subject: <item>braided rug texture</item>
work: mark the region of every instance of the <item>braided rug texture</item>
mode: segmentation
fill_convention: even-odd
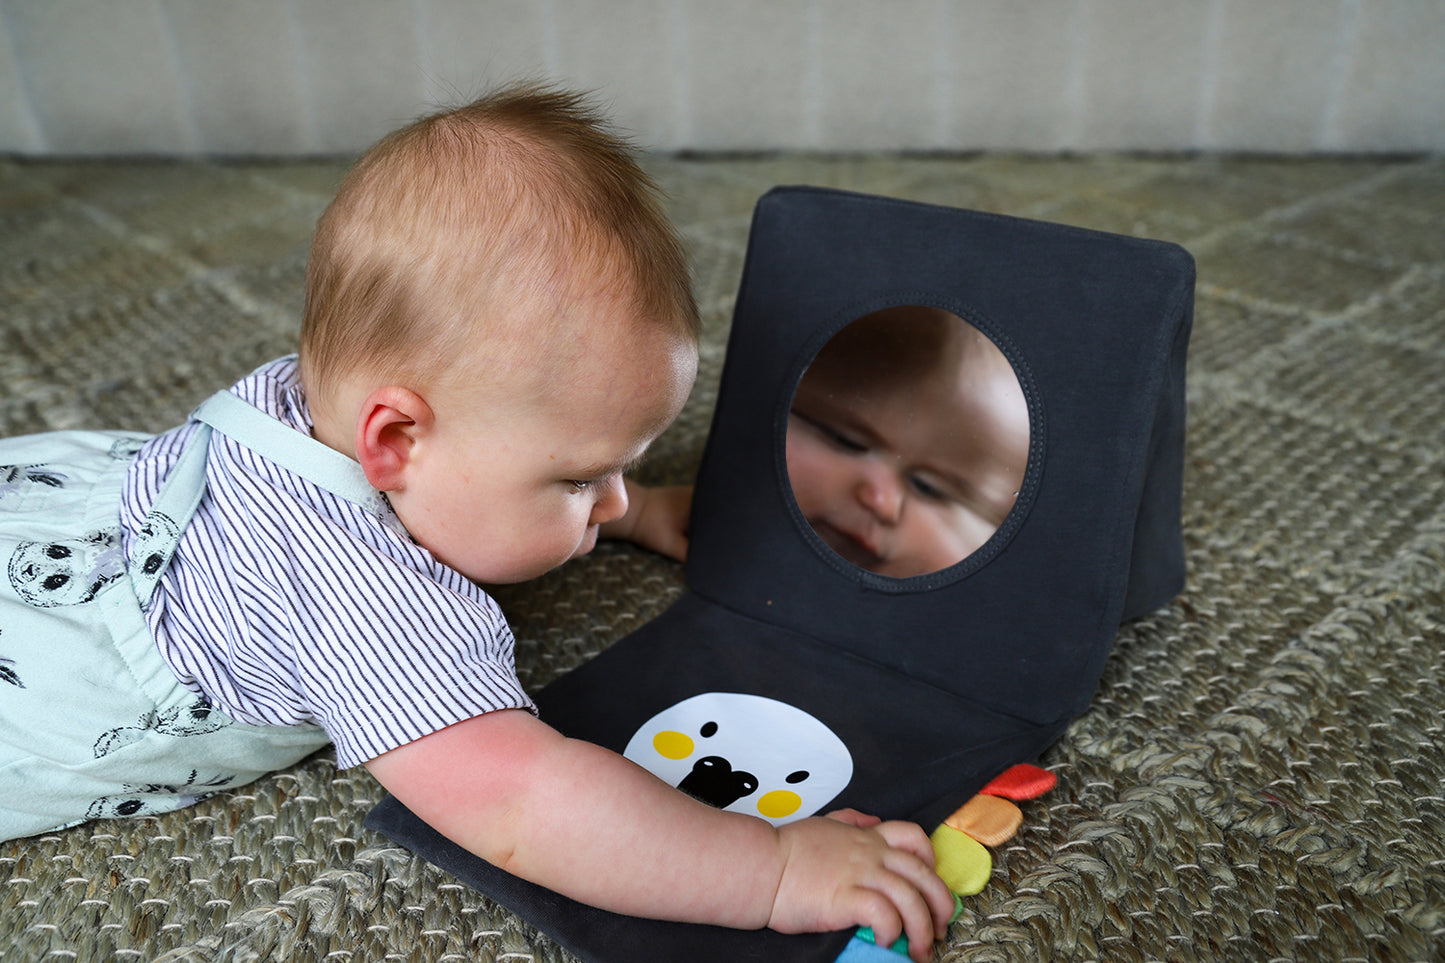
[[[1027,804],[1021,834],[996,850],[992,882],[966,904],[938,958],[945,961],[1445,960],[1445,230],[1445,158],[965,157],[650,157],[689,245],[706,326],[700,380],[687,409],[644,468],[644,481],[687,481],[696,468],[709,422],[753,201],[774,183],[814,183],[1177,240],[1199,260],[1197,319],[1190,357],[1188,459],[1184,505],[1190,573],[1187,591],[1165,610],[1123,627],[1092,707],[1040,762],[1060,777],[1055,792]],[[166,430],[208,394],[295,345],[307,235],[345,166],[342,162],[21,162],[0,158],[0,431],[11,434],[81,426]],[[361,826],[381,791],[363,770],[337,772],[329,749],[290,769],[166,817],[102,822],[0,846],[0,961],[567,961],[570,956],[515,917]],[[499,594],[516,630],[521,677],[533,687],[582,662],[664,609],[682,590],[681,567],[627,546],[608,546],[539,580]]]

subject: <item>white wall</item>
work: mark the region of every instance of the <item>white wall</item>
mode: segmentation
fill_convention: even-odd
[[[1445,0],[0,0],[0,152],[27,154],[197,153],[252,154],[352,152],[419,113],[519,76],[597,89],[616,119],[648,147],[663,149],[1093,150],[1436,151],[1445,149]]]

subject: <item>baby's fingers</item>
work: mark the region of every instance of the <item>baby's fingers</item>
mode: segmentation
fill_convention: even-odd
[[[857,925],[871,929],[874,942],[880,947],[891,947],[906,931],[907,922],[892,897],[881,887],[876,889],[866,888],[856,894],[861,905],[855,906]]]
[[[888,843],[895,858],[888,864],[890,869],[903,875],[914,884],[927,902],[934,917],[936,937],[943,938],[956,907],[953,894],[935,871],[935,854],[931,842],[920,827],[912,823],[889,822],[874,828]]]
[[[899,821],[889,821],[874,827],[874,831],[881,835],[891,848],[908,852],[915,856],[931,869],[935,863],[935,856],[930,839],[917,824]]]
[[[890,847],[884,863],[885,867],[905,880],[925,903],[932,918],[933,939],[941,939],[945,934],[956,907],[953,894],[934,870],[935,862],[931,843],[916,825],[905,823],[885,823],[874,831],[881,830]]]
[[[927,916],[921,923],[931,940],[942,939],[946,934],[958,905],[953,894],[933,870],[931,864],[925,865],[907,854],[896,851],[888,866],[903,879],[924,905]],[[909,934],[911,943],[916,941],[911,928]]]
[[[883,821],[878,817],[866,814],[850,808],[846,808],[827,813],[826,818],[861,828],[870,828],[878,825]]]
[[[927,900],[908,876],[895,872],[891,872],[874,881],[875,893],[883,898],[873,911],[878,921],[871,924],[878,945],[888,947],[901,935],[907,935],[910,956],[921,963],[931,958],[931,948],[934,941],[940,934],[936,932],[936,921]]]

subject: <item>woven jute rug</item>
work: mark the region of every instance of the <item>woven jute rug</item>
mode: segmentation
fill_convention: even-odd
[[[698,463],[709,421],[753,201],[775,183],[811,183],[1054,220],[1179,241],[1199,260],[1197,320],[1191,353],[1185,517],[1190,570],[1187,591],[1166,609],[1122,629],[1092,707],[1040,762],[1059,775],[1057,790],[1025,806],[1021,834],[995,851],[993,880],[967,904],[938,955],[945,961],[1445,960],[1445,693],[1445,159],[1307,159],[1093,156],[985,157],[836,157],[650,158],[689,243],[707,328],[701,377],[690,403],[645,468],[646,481],[687,481]],[[162,430],[259,363],[294,349],[307,235],[345,165],[341,163],[0,162],[0,431],[9,434],[82,426]],[[568,961],[547,937],[361,826],[381,791],[363,770],[338,772],[327,750],[288,770],[166,817],[108,821],[0,846],[0,960]],[[533,687],[582,662],[664,609],[682,589],[681,567],[628,546],[608,546],[536,582],[500,593],[516,631],[522,680]]]

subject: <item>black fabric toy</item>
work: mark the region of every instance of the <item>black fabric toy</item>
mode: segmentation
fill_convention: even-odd
[[[935,827],[1010,765],[1036,758],[1087,707],[1120,622],[1164,604],[1183,587],[1184,567],[1180,522],[1185,356],[1192,316],[1193,266],[1189,255],[1174,245],[995,215],[813,188],[780,188],[758,203],[713,423],[697,480],[686,571],[689,589],[666,613],[535,695],[543,719],[559,730],[622,752],[698,798],[780,822],[842,807]],[[821,347],[852,321],[902,306],[943,309],[980,330],[1011,364],[1028,409],[1027,464],[1010,510],[987,541],[960,562],[935,572],[896,578],[867,571],[838,555],[803,516],[790,486],[785,446],[795,389]],[[657,959],[830,961],[849,943],[850,933],[795,936],[635,919],[595,910],[508,875],[457,848],[388,798],[367,817],[370,825],[508,907],[585,960]]]

